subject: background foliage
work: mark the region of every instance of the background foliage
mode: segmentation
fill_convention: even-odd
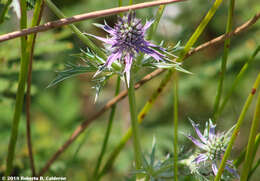
[[[81,48],[87,49],[67,26],[39,34],[36,44],[32,80],[32,137],[35,155],[36,168],[40,169],[58,148],[67,139],[78,124],[92,115],[108,100],[113,97],[116,79],[109,80],[96,103],[94,103],[95,92],[93,88],[92,74],[87,74],[76,77],[50,88],[45,88],[54,79],[56,70],[62,70],[67,62],[79,62],[78,58],[71,55],[79,53]],[[188,117],[204,124],[212,114],[214,98],[216,94],[223,44],[206,50],[187,59],[184,63],[184,68],[191,71],[194,75],[180,74],[180,132],[192,133]],[[100,119],[90,126],[87,130],[52,166],[48,175],[65,176],[74,180],[85,180],[92,174],[105,132],[108,114],[104,114]],[[0,44],[0,163],[0,173],[4,171],[11,126],[11,122],[14,108],[19,66],[19,51],[20,43],[18,38]],[[158,43],[162,40],[174,44],[180,40],[183,45],[188,39],[213,2],[206,0],[194,0],[167,6],[157,32],[153,40]],[[160,159],[173,150],[172,139],[173,135],[172,122],[172,91],[168,85],[141,126],[143,149],[147,152],[151,151],[152,140],[155,135],[158,144],[157,155]],[[231,39],[231,44],[224,90],[228,89],[244,62],[248,60],[260,41],[260,24],[256,23],[249,31]],[[217,126],[221,130],[226,130],[234,124],[238,117],[239,113],[260,68],[260,56],[258,55],[233,95],[219,121]],[[117,1],[79,0],[75,1],[65,0],[58,0],[54,3],[68,16],[117,6]],[[116,113],[116,117],[108,147],[108,153],[112,150],[127,129],[130,124],[127,100],[120,102]],[[16,172],[22,175],[30,175],[28,154],[26,145],[25,116],[23,113],[21,122],[15,162]],[[114,178],[120,180],[131,175],[133,158],[130,142],[117,159],[113,169],[103,180],[110,180]],[[228,4],[228,0],[224,2],[204,32],[197,45],[213,38],[225,32]],[[260,8],[259,0],[237,0],[234,17],[234,27],[238,26],[253,16]],[[162,76],[158,76],[136,92],[138,111],[144,105],[154,89],[158,87]],[[243,134],[237,139],[232,156],[237,156],[246,144],[251,119],[252,121],[254,103],[241,130]],[[94,27],[93,22],[103,23],[103,17],[82,22],[77,24],[81,30],[89,33],[105,36],[104,32]],[[1,24],[0,35],[18,29],[19,24],[15,14],[10,10],[8,20]],[[149,19],[154,16],[157,7],[137,10],[137,16]],[[44,14],[44,22],[56,19],[55,15],[46,8]],[[184,145],[184,149],[190,149],[193,145],[184,137],[180,136],[180,143]],[[105,18],[109,25],[113,25],[116,19],[116,15]],[[258,169],[253,180],[257,181],[260,170]],[[136,0],[135,3],[144,1]],[[144,70],[143,75],[148,72]],[[126,89],[123,85],[121,89]]]

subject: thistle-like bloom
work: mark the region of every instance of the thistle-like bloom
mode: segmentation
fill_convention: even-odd
[[[206,123],[204,134],[201,133],[199,129],[198,124],[196,124],[191,120],[190,120],[192,125],[196,132],[200,140],[198,140],[191,136],[188,136],[188,137],[202,152],[198,154],[198,156],[192,161],[197,165],[201,163],[207,164],[210,163],[214,175],[216,175],[218,171],[218,165],[221,161],[230,140],[231,134],[234,127],[233,127],[225,133],[226,132],[219,133],[215,133],[215,129],[216,125],[213,124],[211,120],[208,120],[210,121]],[[226,164],[226,165],[225,169],[233,175],[239,178],[238,174],[234,168],[232,161],[228,160]]]
[[[158,61],[163,59],[164,55],[154,49],[157,48],[163,51],[164,49],[145,40],[145,35],[148,28],[152,25],[153,21],[147,21],[144,26],[141,22],[141,19],[137,19],[134,12],[130,11],[127,15],[118,18],[118,21],[113,28],[106,24],[102,25],[96,25],[110,34],[111,38],[104,38],[92,35],[90,35],[97,39],[102,41],[107,44],[111,45],[110,51],[111,53],[106,62],[104,67],[110,68],[112,63],[117,60],[118,60],[124,64],[124,73],[126,73],[127,83],[129,83],[130,76],[130,72],[133,61],[135,55],[141,52],[151,56]]]

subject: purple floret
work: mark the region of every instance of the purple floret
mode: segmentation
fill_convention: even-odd
[[[127,82],[129,85],[130,73],[131,67],[136,54],[143,53],[148,55],[152,57],[158,61],[163,60],[164,55],[154,49],[155,47],[161,50],[165,50],[157,45],[151,43],[144,38],[146,33],[147,29],[152,25],[153,21],[148,21],[142,26],[141,20],[136,18],[134,12],[129,12],[126,16],[120,17],[119,16],[118,21],[113,28],[106,24],[102,25],[97,25],[110,34],[110,38],[104,38],[92,35],[90,35],[103,42],[107,44],[111,45],[110,51],[111,53],[109,57],[108,57],[104,66],[110,68],[114,61],[118,60],[124,64],[124,73],[126,73]]]

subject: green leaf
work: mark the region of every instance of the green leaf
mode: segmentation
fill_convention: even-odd
[[[89,64],[85,66],[81,65],[77,65],[70,63],[68,63],[64,66],[68,67],[68,69],[63,71],[59,71],[57,77],[46,87],[48,88],[53,86],[57,84],[58,83],[62,82],[62,81],[75,76],[77,75],[84,74],[90,72],[95,72],[99,69],[98,68],[90,64]]]

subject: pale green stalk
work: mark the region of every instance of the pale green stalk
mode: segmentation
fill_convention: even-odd
[[[230,89],[224,99],[220,107],[215,115],[216,120],[217,118],[222,112],[225,106],[232,94],[235,89],[239,83],[242,78],[245,74],[247,70],[252,63],[255,59],[256,56],[260,50],[260,44],[255,50],[251,57],[247,60],[236,77]]]
[[[217,92],[217,94],[215,100],[213,111],[213,121],[215,121],[215,115],[217,112],[218,111],[221,98],[223,89],[223,84],[225,76],[226,71],[226,67],[229,51],[230,43],[230,39],[232,38],[228,38],[225,40],[224,47],[224,51],[222,59],[221,69],[219,81]],[[228,16],[226,28],[226,34],[230,33],[232,29],[233,19],[235,3],[235,0],[230,0],[229,8],[228,12]]]
[[[13,168],[13,161],[15,153],[15,150],[18,134],[19,125],[20,117],[22,110],[24,99],[25,84],[26,82],[28,70],[28,65],[29,61],[26,51],[27,43],[25,35],[24,37],[21,37],[21,63],[19,75],[18,86],[16,97],[16,100],[14,114],[11,132],[11,137],[9,143],[7,158],[6,166],[6,170],[5,175],[9,177],[11,173]],[[20,2],[21,10],[20,29],[25,29],[27,26],[27,19],[26,4],[26,0],[21,0]]]
[[[254,160],[254,156],[253,154],[254,150],[255,140],[258,128],[259,128],[260,116],[260,93],[259,93],[256,106],[253,120],[251,126],[249,138],[247,148],[245,159],[245,162],[243,166],[241,177],[241,181],[246,181],[248,177],[251,167],[252,169],[252,164]]]
[[[224,170],[226,162],[231,152],[233,145],[238,134],[241,126],[245,117],[247,111],[252,101],[255,94],[255,92],[258,88],[260,83],[260,73],[259,73],[257,78],[253,86],[252,90],[249,95],[244,105],[237,122],[234,130],[230,139],[230,141],[223,157],[217,174],[214,180],[215,181],[219,181]]]
[[[94,177],[92,178],[97,178],[97,174],[98,174],[103,157],[106,151],[108,140],[111,132],[112,126],[114,119],[114,117],[116,109],[116,104],[112,106],[109,118],[109,120],[107,128],[104,139],[100,155],[99,155],[96,167],[94,173]],[[115,94],[115,96],[117,96],[119,92],[120,88],[120,76],[118,76],[117,79]]]
[[[28,36],[27,48],[26,52],[29,60],[28,74],[27,85],[26,106],[26,116],[27,132],[26,130],[27,136],[27,143],[29,155],[31,169],[32,171],[32,175],[35,176],[36,174],[34,160],[32,145],[31,135],[30,116],[30,109],[31,101],[30,97],[31,89],[31,83],[32,69],[33,57],[35,42],[36,38],[36,34],[32,34]],[[31,27],[37,26],[40,22],[42,12],[44,7],[43,4],[43,0],[38,0],[40,1],[36,1],[35,7],[31,24]]]
[[[118,7],[121,7],[122,5],[122,0],[118,0]]]
[[[140,136],[138,123],[136,105],[135,95],[134,80],[134,74],[131,70],[131,74],[129,82],[129,84],[126,79],[126,85],[128,88],[128,94],[129,106],[131,121],[131,125],[133,133],[133,140],[135,156],[135,166],[136,170],[140,169],[142,165],[142,154],[140,140]],[[137,175],[137,179],[141,177]]]
[[[175,69],[174,72],[174,77],[175,77],[173,85],[173,89],[174,97],[173,95],[174,111],[173,109],[174,117],[174,145],[173,143],[174,147],[174,180],[177,181],[178,181],[178,74]]]

